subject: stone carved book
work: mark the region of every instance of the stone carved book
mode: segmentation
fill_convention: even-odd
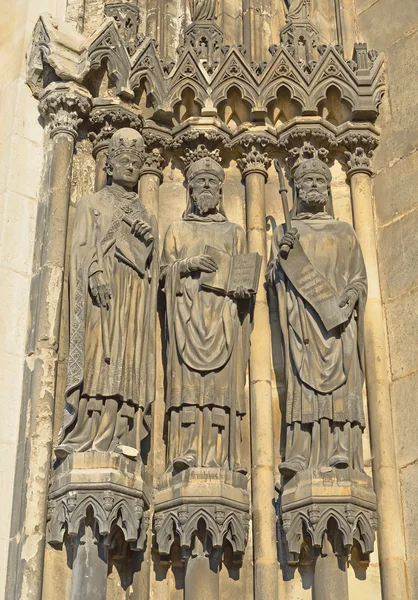
[[[245,288],[252,294],[257,294],[262,262],[262,258],[258,253],[240,254],[233,256],[213,246],[205,245],[204,254],[210,256],[216,263],[218,267],[217,271],[213,273],[206,273],[202,272],[200,278],[201,286],[206,289],[223,292],[227,295],[233,294],[240,285]]]

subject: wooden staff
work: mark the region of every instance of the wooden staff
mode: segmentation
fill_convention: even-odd
[[[107,306],[102,306],[100,301],[101,320],[102,330],[102,339],[104,358],[105,362],[109,364],[111,359],[110,358],[110,350],[109,331],[109,327],[107,317]],[[104,264],[103,249],[99,238],[98,231],[99,233],[98,215],[95,215],[96,239],[96,246],[97,260],[99,271],[100,269],[103,274],[104,270]]]
[[[285,187],[285,183],[283,173],[279,162],[276,158],[274,161],[274,166],[278,175],[280,189],[279,190],[281,197],[282,202],[286,228],[286,233],[290,231],[292,228],[290,211],[289,209],[287,195],[287,188]],[[280,254],[283,258],[287,257],[291,247],[285,244],[280,248]]]

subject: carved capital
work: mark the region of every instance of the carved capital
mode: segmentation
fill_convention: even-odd
[[[308,159],[315,158],[327,162],[329,157],[330,150],[338,145],[334,134],[323,127],[319,126],[310,127],[301,125],[297,125],[279,137],[278,147],[286,152],[287,156],[286,160],[292,173],[294,172],[301,162]]]
[[[352,131],[342,136],[338,141],[344,149],[344,159],[347,169],[347,175],[349,178],[356,173],[365,173],[371,176],[372,172],[371,162],[374,152],[378,144],[378,138],[374,135],[368,132],[360,132]]]
[[[69,83],[53,83],[45,90],[40,99],[39,107],[39,111],[41,115],[46,121],[50,130],[51,137],[55,137],[58,133],[63,133],[71,135],[76,140],[78,132],[78,127],[89,113],[91,108],[91,97],[88,91],[71,82]]]
[[[93,107],[90,117],[90,122],[94,130],[90,134],[90,138],[93,143],[93,156],[97,156],[98,152],[102,150],[107,150],[110,139],[117,130],[123,127],[129,127],[141,132],[144,125],[144,120],[141,114],[124,105],[110,102],[106,104],[99,104]]]
[[[158,176],[161,182],[163,178],[162,171],[164,167],[165,160],[163,156],[158,148],[154,148],[149,152],[145,156],[144,164],[141,171],[141,175],[148,174],[152,174]]]
[[[269,154],[261,150],[255,145],[251,145],[250,149],[246,152],[242,154],[238,161],[238,165],[242,172],[243,179],[250,173],[261,173],[267,180],[267,172],[271,162]]]

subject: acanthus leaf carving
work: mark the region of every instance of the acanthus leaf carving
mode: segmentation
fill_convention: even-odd
[[[41,97],[39,105],[39,111],[42,117],[47,121],[51,136],[52,137],[60,133],[65,133],[70,135],[76,140],[79,126],[85,117],[89,114],[91,107],[91,98],[87,91],[71,82],[69,83],[53,83],[45,90]]]

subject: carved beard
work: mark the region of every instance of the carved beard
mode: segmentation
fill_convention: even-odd
[[[218,197],[217,197],[210,192],[206,190],[197,195],[193,198],[196,208],[199,213],[204,215],[213,210],[217,207],[219,201]]]
[[[298,196],[301,203],[308,207],[317,206],[325,206],[328,201],[328,194],[323,194],[316,190],[312,190],[308,192],[305,192],[301,189],[299,189]]]

